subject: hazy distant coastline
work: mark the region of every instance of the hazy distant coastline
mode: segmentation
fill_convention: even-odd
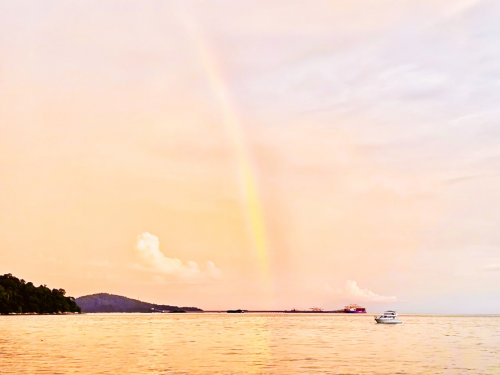
[[[127,313],[149,313],[157,311],[166,311],[175,312],[179,311],[194,312],[202,312],[202,309],[195,307],[182,307],[170,305],[162,305],[145,302],[129,298],[122,296],[105,293],[99,293],[97,294],[82,296],[76,299],[76,302],[84,313],[110,313],[114,312]]]

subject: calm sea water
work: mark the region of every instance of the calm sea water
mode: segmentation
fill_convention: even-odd
[[[89,314],[69,316],[0,316],[0,374],[275,374],[500,374],[500,317],[401,316],[404,322],[400,325],[376,325],[372,315],[325,315],[183,314]]]

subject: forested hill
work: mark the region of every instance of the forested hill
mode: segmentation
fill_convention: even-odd
[[[150,313],[154,310],[160,311],[164,310],[173,311],[177,311],[181,310],[195,312],[201,312],[201,309],[194,307],[182,307],[167,305],[161,305],[149,303],[116,295],[104,293],[99,293],[80,297],[76,299],[76,302],[83,312],[91,313],[104,312],[133,312]]]
[[[50,289],[43,285],[35,287],[32,282],[25,282],[25,280],[19,279],[10,274],[6,274],[0,277],[0,314],[19,313],[36,313],[40,314],[49,313],[82,312],[75,302],[73,297],[65,297],[66,293],[64,289]]]

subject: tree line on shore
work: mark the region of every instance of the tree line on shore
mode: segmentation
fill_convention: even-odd
[[[73,297],[65,297],[66,293],[64,289],[50,289],[44,285],[36,286],[31,282],[16,278],[11,274],[6,274],[0,277],[0,314],[21,313],[26,313],[49,314],[71,312],[78,313],[82,312],[80,308]]]

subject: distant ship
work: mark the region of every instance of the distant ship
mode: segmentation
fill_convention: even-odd
[[[366,309],[356,304],[351,304],[344,307],[344,313],[366,313]]]

